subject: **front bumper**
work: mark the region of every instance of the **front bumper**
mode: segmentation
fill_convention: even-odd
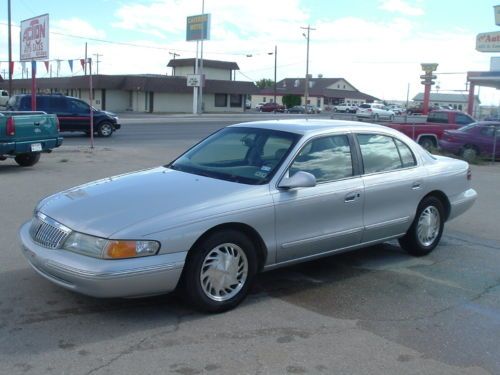
[[[145,257],[117,260],[111,260],[99,259],[70,252],[65,250],[44,248],[33,241],[29,232],[31,222],[27,222],[20,229],[19,234],[23,252],[32,267],[42,276],[56,284],[70,290],[95,297],[134,297],[166,293],[172,291],[176,288],[182,272],[187,252],[182,252]]]

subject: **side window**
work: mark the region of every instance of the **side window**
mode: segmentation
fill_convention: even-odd
[[[299,171],[309,172],[315,176],[318,183],[331,181],[348,177],[353,176],[353,169],[351,151],[347,135],[336,135],[334,136],[322,137],[309,141],[302,149],[290,167],[289,171],[291,175]]]
[[[394,140],[395,142],[400,154],[402,165],[403,168],[411,167],[416,165],[416,161],[413,153],[409,147],[404,143],[399,140],[395,139]]]
[[[90,109],[88,105],[84,102],[76,100],[71,100],[70,98],[67,103],[69,112],[76,113],[89,113]]]
[[[444,112],[431,112],[428,116],[427,118],[427,122],[436,123],[448,123],[448,113]]]
[[[395,143],[391,137],[375,134],[359,134],[357,137],[360,147],[363,161],[364,171],[366,174],[394,170],[402,167],[402,165],[398,150]]]
[[[461,114],[456,114],[456,123],[462,125],[466,125],[471,123],[475,121],[474,120],[468,116]]]
[[[36,101],[37,101],[36,106],[37,110],[42,111],[49,111],[49,98],[46,96],[37,96]]]
[[[67,112],[67,99],[61,96],[52,96],[50,99],[50,110],[55,113]]]
[[[481,135],[488,137],[493,137],[494,132],[494,128],[491,126],[483,126],[485,127],[481,127],[480,132]]]

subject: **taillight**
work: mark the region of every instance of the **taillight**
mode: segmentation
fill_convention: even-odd
[[[58,132],[60,132],[60,125],[58,117],[56,117],[56,124]]]
[[[470,167],[469,166],[467,173],[467,180],[469,180],[469,182],[472,178],[472,172]]]
[[[370,109],[367,109],[367,112],[372,112],[372,111],[371,107]]]
[[[14,136],[15,134],[15,122],[13,117],[9,117],[6,122],[6,132],[7,136]]]

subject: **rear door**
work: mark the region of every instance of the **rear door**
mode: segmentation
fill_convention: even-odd
[[[61,131],[88,131],[90,123],[90,108],[88,104],[78,99],[61,96],[55,96],[51,98],[54,111],[57,111],[60,122]]]
[[[392,237],[405,233],[410,226],[418,204],[423,196],[425,177],[425,170],[419,168],[415,157],[409,146],[397,139],[386,135],[373,133],[356,134],[360,149],[364,172],[362,179],[364,184],[365,197],[364,214],[364,223],[365,227],[362,242],[369,242]]]

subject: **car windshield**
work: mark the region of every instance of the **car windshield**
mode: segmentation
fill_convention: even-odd
[[[236,127],[228,127],[210,136],[191,149],[167,166],[172,169],[194,174],[241,183],[257,185],[267,183],[272,177],[279,166],[299,139],[299,135],[287,132],[264,129]]]
[[[468,132],[480,124],[476,123],[478,122],[474,122],[474,123],[469,124],[462,127],[458,129],[457,130],[461,132]]]

